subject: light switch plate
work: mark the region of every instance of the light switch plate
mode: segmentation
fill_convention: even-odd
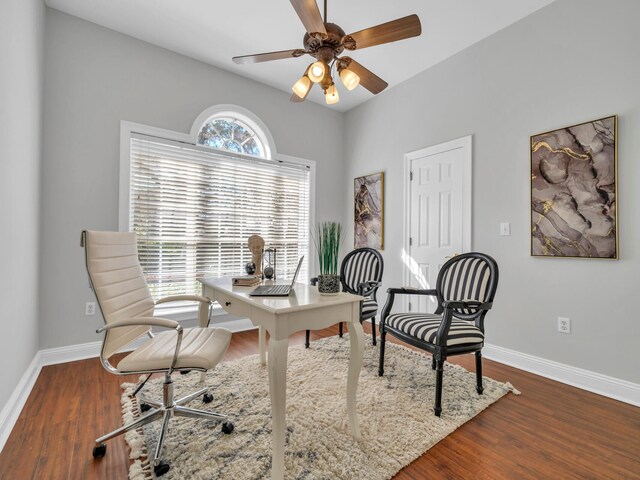
[[[510,234],[510,223],[508,222],[502,222],[504,223],[500,223],[500,236],[509,236]]]

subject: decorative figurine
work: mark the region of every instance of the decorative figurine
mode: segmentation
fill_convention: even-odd
[[[245,270],[248,275],[254,275],[256,271],[256,266],[254,262],[247,262],[245,265]]]
[[[252,254],[252,261],[255,266],[255,270],[254,274],[258,276],[262,275],[262,257],[265,243],[263,238],[259,235],[255,234],[248,237],[248,247]]]

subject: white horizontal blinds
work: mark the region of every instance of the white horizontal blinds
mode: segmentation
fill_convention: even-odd
[[[202,288],[197,280],[203,276],[244,275],[244,265],[252,259],[247,244],[248,236],[257,233],[265,239],[266,247],[277,248],[276,276],[280,278],[292,275],[300,256],[309,252],[309,204],[310,182],[308,168],[270,160],[252,159],[197,146],[181,144],[136,134],[131,138],[131,197],[130,228],[137,233],[140,260],[154,298],[177,294],[200,294]],[[304,261],[299,278],[306,279],[308,262]]]

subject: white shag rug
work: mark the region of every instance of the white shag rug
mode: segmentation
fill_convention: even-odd
[[[377,376],[379,348],[371,346],[371,337],[367,335],[363,366],[358,383],[357,403],[362,439],[358,442],[351,437],[346,412],[346,383],[350,341],[347,334],[313,341],[309,349],[299,346],[290,347],[288,355],[285,466],[287,479],[375,480],[388,479],[453,431],[510,391],[519,394],[511,385],[484,377],[484,395],[477,395],[475,388],[475,374],[453,364],[445,364],[443,387],[442,417],[434,417],[435,373],[431,368],[431,356],[388,342],[386,346],[384,377]],[[271,460],[271,418],[267,368],[260,366],[257,354],[221,364],[207,374],[206,383],[214,397],[213,403],[205,404],[199,399],[192,401],[189,406],[228,414],[236,429],[229,435],[223,435],[218,422],[173,417],[170,422],[163,457],[172,467],[161,479],[203,479],[257,480],[270,478]],[[132,464],[129,473],[130,480],[140,480],[154,478],[146,455],[154,450],[161,422],[155,422],[141,430],[128,432],[125,437],[131,449]],[[174,375],[175,398],[200,388],[198,371],[185,375]],[[127,423],[139,415],[137,401],[129,397],[136,385],[127,382],[123,387],[123,422]],[[161,379],[149,381],[144,389],[149,398],[162,398]]]

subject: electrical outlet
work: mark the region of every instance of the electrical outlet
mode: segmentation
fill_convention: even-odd
[[[570,318],[562,317],[558,317],[558,332],[568,334],[572,333],[571,332],[571,322]]]
[[[510,236],[510,223],[508,222],[503,222],[505,223],[500,223],[500,236]]]
[[[94,302],[87,302],[85,305],[85,315],[89,316],[91,315],[95,315],[96,307],[96,303]]]

